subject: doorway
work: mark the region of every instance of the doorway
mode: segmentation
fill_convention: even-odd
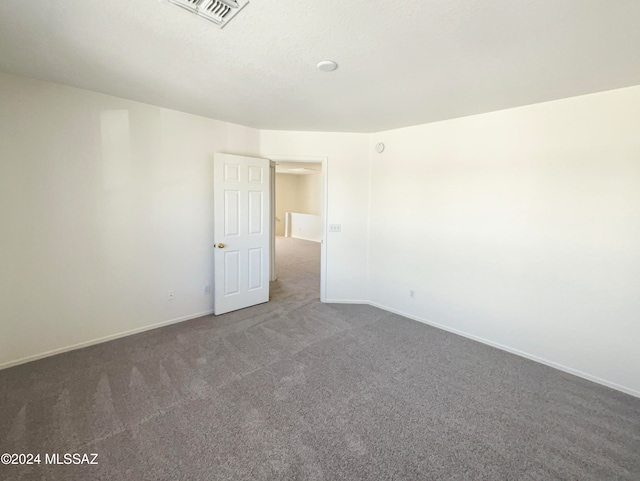
[[[274,261],[271,267],[271,281],[279,278],[278,263],[278,256],[298,256],[305,251],[309,260],[316,257],[313,253],[319,249],[320,265],[320,300],[325,303],[326,295],[326,248],[327,162],[326,157],[295,156],[269,156],[272,162],[271,176],[272,186],[272,224],[271,257]],[[289,259],[281,259],[281,275],[287,275],[291,272]]]

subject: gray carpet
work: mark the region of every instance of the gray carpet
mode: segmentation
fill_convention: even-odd
[[[458,480],[640,480],[640,400],[484,345],[366,306],[319,304],[319,244],[278,238],[279,280],[272,287],[273,302],[218,317],[210,316],[0,371],[0,453],[99,453],[98,465],[0,466],[1,480]]]

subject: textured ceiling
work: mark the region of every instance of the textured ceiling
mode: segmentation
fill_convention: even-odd
[[[298,0],[278,1],[252,0],[224,30],[163,0],[30,0],[0,0],[0,71],[57,82],[258,128],[275,129],[372,132],[633,85],[640,84],[640,1],[636,0]],[[322,59],[333,59],[341,66],[333,74],[316,71],[315,64]]]

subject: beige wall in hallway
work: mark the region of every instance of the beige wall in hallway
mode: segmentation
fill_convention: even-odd
[[[300,184],[300,196],[302,201],[302,205],[304,210],[299,212],[314,215],[322,215],[322,174],[310,174],[308,175],[300,175],[299,186]]]
[[[302,175],[278,173],[276,177],[276,235],[281,236],[285,236],[285,212],[294,212],[306,214],[318,215],[322,215],[322,174],[316,174]]]
[[[294,174],[282,174],[278,173],[276,176],[276,206],[275,210],[276,220],[276,236],[285,236],[285,228],[286,224],[285,213],[300,208],[300,193],[299,176]]]

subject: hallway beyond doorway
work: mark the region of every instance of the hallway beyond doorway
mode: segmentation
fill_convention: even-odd
[[[300,299],[320,300],[320,263],[321,243],[309,241],[288,237],[277,236],[276,241],[276,264],[277,280],[271,283],[271,300],[277,299],[279,300],[293,297]]]

